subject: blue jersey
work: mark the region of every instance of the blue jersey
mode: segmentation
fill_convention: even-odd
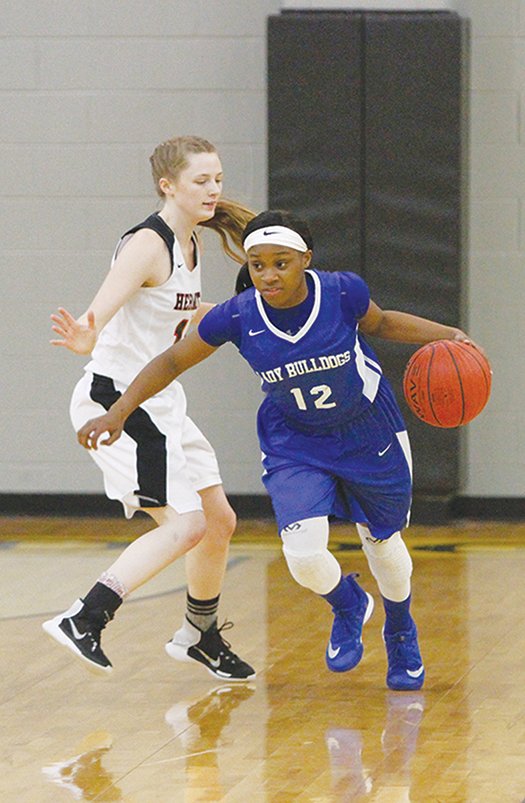
[[[254,288],[250,289],[211,310],[199,325],[199,334],[208,344],[217,345],[231,339],[259,377],[266,400],[260,413],[268,406],[277,408],[289,425],[302,431],[323,432],[351,425],[352,420],[360,416],[375,401],[380,383],[385,383],[380,365],[372,349],[359,335],[358,320],[366,313],[370,298],[366,283],[355,274],[307,271],[311,281],[309,313],[301,328],[292,334],[287,329],[288,319],[295,324],[295,309],[273,311]],[[277,325],[275,312],[280,317]]]
[[[271,309],[253,287],[210,310],[199,324],[199,334],[210,346],[232,341],[260,378],[265,397],[258,412],[258,434],[263,457],[263,481],[270,495],[280,530],[295,521],[330,514],[368,524],[375,538],[386,538],[407,524],[411,499],[411,467],[410,450],[403,420],[389,384],[373,351],[359,334],[359,319],[365,315],[371,300],[366,283],[355,274],[307,271],[308,297],[301,305],[288,309]]]

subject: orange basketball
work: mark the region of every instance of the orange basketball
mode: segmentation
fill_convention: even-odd
[[[406,401],[412,412],[420,419],[430,425],[443,428],[452,428],[469,423],[482,411],[490,397],[492,373],[489,361],[473,346],[464,342],[445,340],[439,340],[424,345],[415,352],[407,363],[403,379],[403,390]]]

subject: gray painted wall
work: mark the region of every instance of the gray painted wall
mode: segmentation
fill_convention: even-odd
[[[266,17],[284,7],[352,7],[348,2],[282,3],[277,0],[146,0],[2,0],[0,47],[0,241],[4,278],[1,306],[2,345],[0,493],[102,492],[101,476],[87,455],[77,445],[68,418],[69,396],[86,360],[50,346],[49,314],[60,304],[80,315],[102,281],[118,235],[156,207],[147,158],[157,142],[179,133],[197,133],[218,145],[226,172],[225,192],[258,210],[266,206]],[[472,19],[469,239],[469,271],[465,326],[486,348],[494,364],[494,391],[490,407],[464,432],[464,492],[473,496],[510,496],[523,494],[525,468],[522,353],[523,339],[525,188],[522,101],[525,72],[525,2],[521,0],[453,0],[449,2],[369,3],[369,8],[450,8]],[[191,414],[213,443],[220,458],[226,490],[231,493],[263,493],[254,424],[259,384],[228,345],[184,378]],[[232,290],[236,268],[222,256],[212,233],[206,233],[204,296],[211,301],[224,300]]]

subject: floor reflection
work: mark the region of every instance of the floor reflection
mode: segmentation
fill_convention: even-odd
[[[332,781],[334,794],[341,800],[350,799],[356,796],[368,795],[372,788],[372,780],[363,765],[362,756],[363,749],[362,736],[359,730],[339,728],[329,728],[325,734],[325,740],[329,755]]]
[[[228,728],[233,711],[254,695],[256,688],[255,684],[220,685],[199,698],[174,704],[166,713],[165,720],[172,730],[184,752],[185,772],[185,801],[202,800],[201,794],[206,790],[207,795],[214,795],[204,799],[220,801],[224,794],[228,791],[221,773],[221,763],[229,763],[228,747],[233,745],[236,734],[235,728]]]
[[[49,781],[70,792],[74,800],[98,800],[107,803],[119,803],[124,800],[121,790],[113,784],[113,776],[103,767],[103,759],[111,748],[113,741],[111,735],[106,731],[96,731],[87,735],[77,747],[73,756],[61,761],[43,767],[42,772]]]
[[[373,801],[389,803],[409,803],[411,783],[411,761],[416,749],[420,725],[423,719],[425,699],[423,692],[409,693],[394,693],[386,694],[386,704],[387,708],[384,728],[381,735],[381,747],[383,758],[373,769],[367,768],[366,755],[363,754],[363,742],[361,730],[349,728],[328,728],[325,733],[325,741],[329,756],[333,794],[341,801],[350,801],[365,797]]]

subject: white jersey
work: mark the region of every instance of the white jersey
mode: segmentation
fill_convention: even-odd
[[[144,221],[124,234],[118,243],[113,258],[113,262],[122,248],[131,236],[139,229],[150,228],[157,232],[166,244],[171,258],[172,272],[167,281],[157,287],[141,287],[118,311],[100,332],[91,360],[85,368],[86,371],[115,379],[127,385],[148,362],[170,346],[174,341],[183,337],[189,323],[200,303],[201,295],[201,270],[199,250],[195,239],[196,266],[191,271],[186,264],[179,244],[173,232],[158,214],[153,214]]]

